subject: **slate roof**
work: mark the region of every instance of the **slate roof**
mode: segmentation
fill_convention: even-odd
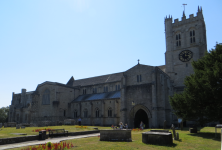
[[[77,80],[74,81],[74,86],[80,86],[78,85],[83,86],[92,85],[96,84],[107,83],[112,82],[121,81],[122,75],[123,77],[123,72],[118,73],[112,74],[100,76],[89,78]]]
[[[92,94],[82,95],[78,96],[75,100],[72,101],[72,103],[75,102],[85,101],[94,100],[111,99],[113,99],[120,98],[121,94],[120,90],[118,91],[104,93],[100,93]]]

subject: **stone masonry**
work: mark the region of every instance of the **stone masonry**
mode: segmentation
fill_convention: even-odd
[[[166,127],[170,127],[171,123],[176,123],[177,118],[173,113],[169,101],[169,97],[175,92],[181,92],[185,89],[183,82],[185,77],[193,72],[191,62],[197,60],[202,57],[207,49],[206,38],[206,28],[202,12],[202,8],[198,7],[198,11],[196,17],[192,14],[187,19],[184,13],[180,22],[177,18],[172,23],[172,17],[165,17],[165,30],[166,42],[165,65],[159,66],[154,66],[144,65],[139,63],[127,70],[123,72],[76,80],[72,76],[66,84],[46,81],[38,85],[34,91],[27,92],[26,89],[22,89],[21,93],[15,94],[13,91],[9,114],[9,122],[15,122],[18,124],[25,123],[40,124],[43,122],[50,122],[50,125],[55,125],[67,119],[74,119],[77,124],[79,116],[82,120],[82,125],[95,125],[106,126],[117,125],[121,122],[128,124],[129,128],[138,127],[142,120],[146,128],[163,127],[163,123],[166,119]],[[190,53],[185,53],[186,50]]]

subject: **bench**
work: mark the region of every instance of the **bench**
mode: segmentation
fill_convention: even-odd
[[[49,130],[49,137],[62,136],[68,136],[68,131],[64,129],[51,129],[53,130]]]

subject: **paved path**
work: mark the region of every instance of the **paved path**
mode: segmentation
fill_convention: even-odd
[[[57,143],[59,143],[61,141],[73,139],[84,138],[96,136],[99,136],[100,134],[101,133],[97,133],[95,134],[90,134],[84,135],[74,136],[62,137],[49,139],[43,140],[40,141],[40,140],[29,141],[25,142],[10,144],[0,145],[0,150],[10,149],[14,148],[23,147],[34,145],[44,144],[48,142]]]

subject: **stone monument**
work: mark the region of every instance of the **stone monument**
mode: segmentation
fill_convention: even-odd
[[[131,134],[131,130],[127,129],[122,129],[124,130],[100,130],[100,141],[123,141],[132,142]]]
[[[162,145],[171,144],[173,143],[172,137],[172,133],[167,130],[150,130],[152,131],[142,133],[142,141],[143,143],[152,144]]]
[[[179,133],[177,132],[176,136],[176,140],[179,140]]]
[[[16,129],[20,129],[20,125],[18,123],[16,126]]]
[[[176,140],[176,134],[174,125],[172,124],[171,128],[173,132],[174,140]]]

